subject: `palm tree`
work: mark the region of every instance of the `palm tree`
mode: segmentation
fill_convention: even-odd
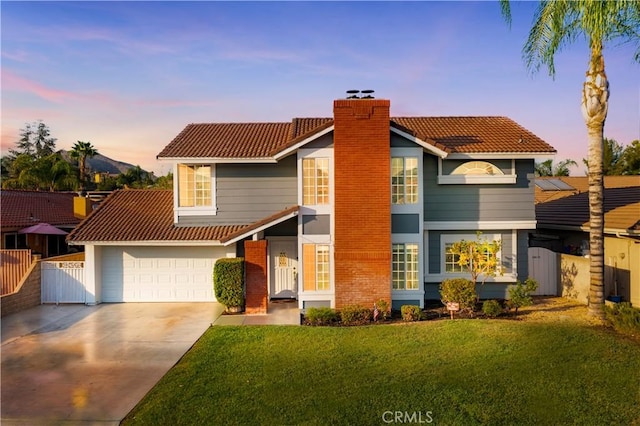
[[[84,190],[84,184],[86,180],[86,159],[94,156],[98,154],[98,152],[96,148],[92,146],[91,142],[76,141],[78,142],[71,148],[73,149],[69,152],[71,157],[78,160],[80,186],[80,190]]]
[[[623,146],[621,145],[614,139],[604,138],[603,143],[603,174],[606,176],[622,174],[623,168],[623,155],[625,150]],[[582,160],[588,171],[588,162],[586,158]]]
[[[569,166],[577,166],[577,164],[574,160],[568,159],[560,162],[554,166],[552,161],[554,160],[550,159],[540,163],[536,163],[535,168],[535,172],[537,176],[569,176],[570,172],[569,170]]]
[[[603,142],[604,126],[608,111],[609,83],[606,76],[603,52],[604,44],[615,39],[638,42],[640,22],[640,3],[636,0],[599,1],[589,0],[552,0],[541,1],[535,13],[533,25],[523,49],[523,55],[528,68],[533,71],[538,71],[542,65],[547,67],[550,75],[555,76],[554,56],[559,50],[577,39],[586,39],[590,50],[590,58],[582,91],[581,110],[586,123],[588,135],[588,166],[590,225],[590,274],[589,313],[593,316],[603,319],[604,291],[604,224],[603,201]],[[503,15],[508,23],[512,23],[509,0],[500,0]],[[640,61],[640,46],[634,55],[634,60]]]

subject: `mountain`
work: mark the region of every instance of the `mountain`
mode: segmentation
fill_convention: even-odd
[[[93,157],[86,160],[86,167],[93,172],[105,172],[111,174],[117,174],[124,173],[128,170],[135,167],[134,165],[120,161],[112,159],[101,154],[98,154]],[[68,151],[62,149],[60,152],[64,159],[71,162],[72,160]]]

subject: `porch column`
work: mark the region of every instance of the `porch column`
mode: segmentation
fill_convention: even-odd
[[[268,295],[267,278],[267,240],[258,240],[256,241],[244,241],[245,255],[246,293],[245,310],[247,314],[267,314]]]

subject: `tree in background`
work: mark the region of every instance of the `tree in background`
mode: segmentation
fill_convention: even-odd
[[[126,173],[120,174],[116,180],[117,186],[121,188],[125,187],[134,188],[147,188],[153,186],[154,182],[151,174],[145,171],[137,164],[135,167],[128,169]]]
[[[621,174],[626,175],[640,175],[640,140],[634,140],[631,144],[626,147],[622,156],[622,161],[621,161],[623,165]]]
[[[603,174],[606,176],[623,174],[624,165],[622,161],[623,155],[625,148],[614,139],[604,138],[603,143]],[[588,159],[582,159],[584,165],[589,169]]]
[[[172,189],[173,187],[173,173],[171,172],[167,172],[169,173],[165,176],[161,176],[157,178],[155,182],[154,187],[162,189]]]
[[[10,157],[14,158],[22,154],[30,156],[37,159],[53,154],[55,151],[56,138],[51,137],[49,127],[41,121],[30,123],[26,123],[24,128],[20,129],[20,138],[16,143],[16,149],[9,149]]]
[[[577,166],[577,163],[573,160],[568,159],[560,162],[554,167],[552,158],[551,159],[535,164],[535,172],[537,176],[569,176],[570,173],[569,168],[571,166]]]
[[[73,168],[58,152],[47,156],[35,159],[28,154],[20,154],[12,161],[9,172],[10,177],[3,181],[3,188],[8,189],[28,189],[53,191],[60,190],[73,190],[77,182]]]
[[[605,44],[615,40],[636,42],[639,46],[634,55],[634,60],[640,62],[640,3],[636,0],[603,1],[583,0],[556,0],[554,1],[541,1],[535,13],[533,25],[523,49],[523,55],[529,69],[535,72],[542,66],[546,66],[551,76],[555,75],[555,56],[560,50],[578,39],[587,41],[590,51],[590,57],[582,92],[581,107],[588,133],[588,167],[590,226],[590,273],[589,314],[604,319],[604,228],[603,141],[604,127],[608,109],[609,84],[605,71],[603,49]],[[509,0],[500,0],[503,16],[510,25],[512,19]]]
[[[86,162],[87,158],[91,158],[98,154],[98,152],[96,148],[92,146],[91,142],[77,141],[73,146],[70,152],[70,156],[78,161],[79,171],[80,191],[84,190],[84,186],[86,182]]]

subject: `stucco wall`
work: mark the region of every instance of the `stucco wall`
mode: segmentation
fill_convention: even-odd
[[[34,259],[29,269],[24,276],[15,292],[1,297],[0,300],[0,313],[2,317],[17,312],[40,305],[41,301],[41,271],[40,256],[34,256]]]

